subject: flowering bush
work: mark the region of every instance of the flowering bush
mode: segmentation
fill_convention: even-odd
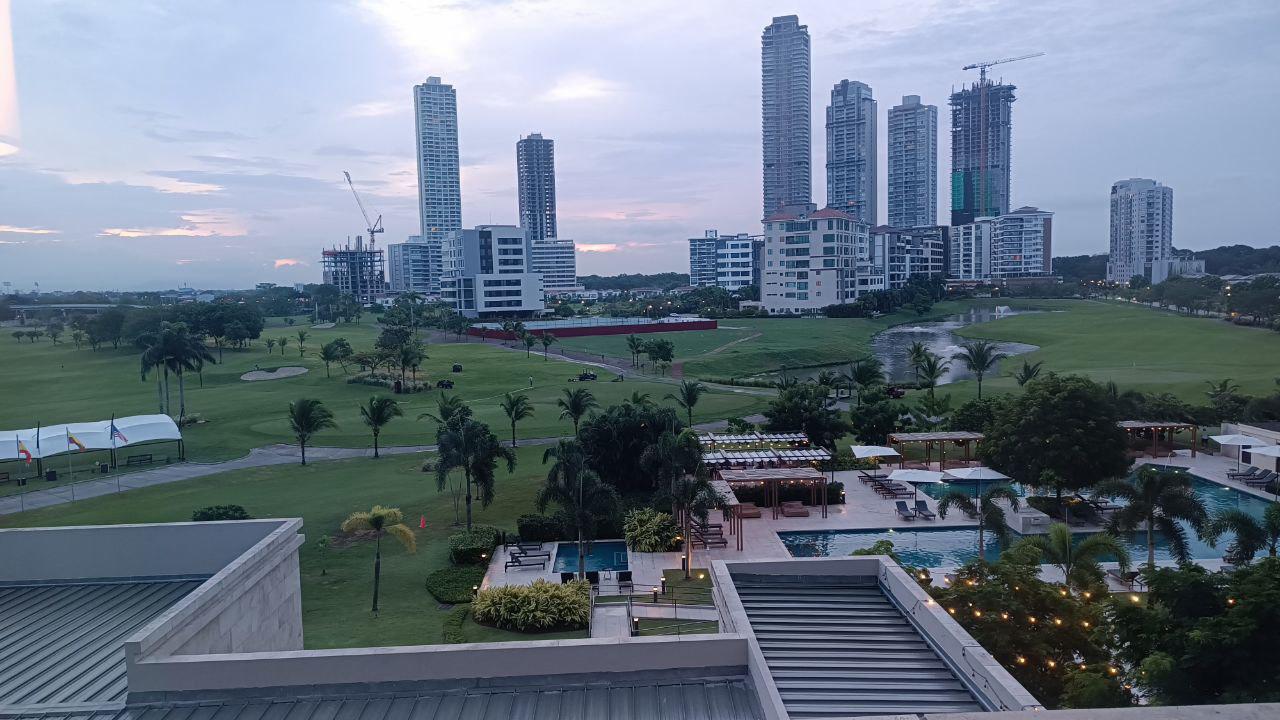
[[[481,590],[471,604],[471,612],[476,622],[506,629],[527,632],[578,629],[587,627],[590,617],[590,584],[584,581],[556,584],[539,579],[530,585],[493,587]]]

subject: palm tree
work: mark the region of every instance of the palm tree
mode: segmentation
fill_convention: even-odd
[[[883,365],[879,359],[873,356],[860,358],[850,364],[849,373],[843,377],[854,391],[856,405],[860,406],[866,393],[873,387],[880,385],[884,383]]]
[[[1027,537],[1020,544],[1036,548],[1041,553],[1041,563],[1052,565],[1062,571],[1067,585],[1083,590],[1099,585],[1104,579],[1104,572],[1100,564],[1106,558],[1115,558],[1122,571],[1127,571],[1132,563],[1127,549],[1114,535],[1104,532],[1088,536],[1075,543],[1070,529],[1065,523],[1053,523],[1046,534]]]
[[[423,360],[427,358],[424,344],[420,341],[414,340],[400,347],[396,357],[401,367],[401,378],[404,379],[406,368],[412,371],[412,378],[416,383],[416,371],[421,364]]]
[[[666,399],[674,400],[678,406],[686,410],[689,427],[693,426],[693,411],[705,389],[699,381],[682,380],[677,393],[665,395]]]
[[[342,351],[339,346],[334,343],[327,343],[321,347],[319,358],[324,362],[326,369],[326,378],[331,377],[330,368],[332,362],[338,362],[343,359]]]
[[[273,354],[274,347],[276,346],[277,342],[274,338],[269,338],[265,340],[265,345],[267,348],[269,354]]]
[[[934,393],[935,387],[950,369],[950,359],[944,359],[937,355],[927,351],[916,369],[918,383],[928,389],[931,397]]]
[[[285,350],[289,342],[289,338],[286,336],[281,336],[277,341],[282,351],[282,357],[285,353]]]
[[[1180,522],[1186,522],[1198,530],[1204,526],[1207,516],[1204,506],[1194,491],[1191,476],[1182,472],[1156,469],[1148,466],[1141,469],[1133,483],[1123,478],[1101,482],[1094,493],[1103,497],[1118,497],[1126,500],[1128,504],[1113,513],[1108,528],[1114,532],[1129,532],[1145,526],[1148,551],[1148,569],[1155,570],[1155,534],[1157,530],[1168,540],[1171,553],[1181,563],[1189,562],[1190,558],[1186,532]]]
[[[981,399],[982,384],[985,374],[995,368],[1000,359],[1005,358],[1007,354],[999,350],[997,345],[987,340],[978,340],[962,344],[962,350],[956,355],[975,376],[977,383],[977,397]]]
[[[577,537],[579,579],[585,577],[586,544],[594,539],[598,518],[607,518],[616,513],[619,502],[618,493],[613,487],[603,482],[595,472],[588,468],[580,447],[576,441],[561,439],[557,445],[546,448],[542,463],[555,460],[548,472],[544,486],[539,491],[536,499],[539,512],[544,512],[550,503],[557,503],[573,521]]]
[[[217,363],[202,338],[190,335],[184,323],[173,323],[172,350],[169,361],[178,379],[180,408],[179,409],[179,418],[185,418],[185,371],[195,371],[201,374],[201,384],[204,363]]]
[[[1261,520],[1239,509],[1227,509],[1219,512],[1206,523],[1202,536],[1206,541],[1215,546],[1221,535],[1228,532],[1234,534],[1235,538],[1228,547],[1226,558],[1233,565],[1248,564],[1259,551],[1266,550],[1270,557],[1276,557],[1280,539],[1280,503],[1272,503],[1267,507]]]
[[[1005,500],[1014,512],[1019,511],[1020,499],[1015,491],[1007,485],[997,484],[985,490],[976,498],[959,489],[948,490],[938,501],[938,515],[944,519],[952,507],[956,507],[966,514],[978,520],[978,543],[979,559],[983,561],[985,550],[985,533],[989,527],[1003,548],[1009,543],[1009,529],[1006,523],[1004,510],[996,501]]]
[[[659,435],[656,443],[646,448],[640,459],[640,465],[652,474],[660,491],[655,501],[666,500],[672,504],[674,516],[681,525],[684,546],[686,579],[691,576],[692,556],[692,541],[691,537],[692,519],[695,515],[704,520],[710,510],[719,503],[719,497],[711,485],[701,461],[701,446],[694,431],[687,429],[677,434],[668,430]]]
[[[508,392],[499,403],[510,421],[512,436],[512,448],[517,446],[516,426],[519,421],[533,416],[535,411],[534,407],[526,394],[521,393],[514,395]]]
[[[920,379],[920,367],[923,363],[925,358],[931,354],[924,342],[914,340],[908,348],[907,353],[907,357],[908,363],[912,369],[916,382],[919,383]]]
[[[300,357],[303,357],[305,350],[305,342],[309,337],[309,333],[304,329],[297,330],[297,343]]]
[[[449,473],[455,469],[462,469],[464,474],[466,513],[466,530],[470,530],[472,525],[473,486],[478,492],[482,507],[487,507],[493,500],[497,464],[500,459],[505,461],[509,472],[513,472],[516,464],[516,456],[512,449],[502,446],[487,425],[467,417],[444,426],[439,434],[439,458],[437,464],[437,475],[438,489],[443,490],[447,482]]]
[[[87,334],[83,331],[79,329],[74,329],[70,334],[70,336],[77,349],[80,349],[83,343],[87,338]]]
[[[352,513],[341,525],[342,531],[348,533],[363,531],[372,532],[375,537],[375,556],[372,612],[377,613],[379,600],[381,559],[381,541],[384,535],[390,535],[400,542],[409,553],[416,553],[416,539],[411,529],[403,523],[403,514],[399,508],[387,508],[376,504],[371,510]]]
[[[632,396],[623,400],[625,404],[630,404],[638,408],[648,408],[654,405],[650,393],[642,392],[637,390],[632,392]]]
[[[379,458],[379,436],[382,428],[395,418],[403,416],[403,410],[394,400],[388,397],[371,396],[366,404],[359,407],[364,424],[371,429],[373,438],[374,459]]]
[[[1209,388],[1205,395],[1212,401],[1216,402],[1238,394],[1240,386],[1234,383],[1229,377],[1218,382],[1205,381]]]
[[[457,420],[471,418],[472,412],[470,406],[465,403],[460,396],[441,393],[437,400],[437,410],[436,414],[428,413],[423,413],[418,416],[419,421],[425,417],[432,420],[442,427],[453,423]],[[439,435],[439,428],[436,435]]]
[[[1022,368],[1014,374],[1014,378],[1020,386],[1024,386],[1029,382],[1039,376],[1044,361],[1040,361],[1033,364],[1025,360],[1024,361]]]
[[[526,357],[530,356],[532,348],[538,343],[538,338],[534,335],[526,332],[521,336],[521,340],[526,349]]]
[[[627,336],[626,341],[628,349],[631,355],[632,367],[636,366],[638,357],[644,350],[645,341],[637,335],[632,334]]]
[[[539,336],[539,341],[542,346],[544,354],[544,361],[548,360],[549,347],[557,341],[557,337],[548,332],[544,331]]]
[[[592,393],[584,388],[572,389],[564,388],[562,397],[557,401],[557,407],[561,408],[560,419],[569,418],[573,422],[574,436],[577,437],[581,419],[592,409],[598,407],[598,403]]]
[[[337,428],[333,414],[319,399],[303,398],[291,403],[289,407],[289,417],[291,430],[299,443],[301,454],[301,464],[306,466],[306,445],[315,434],[325,429]]]

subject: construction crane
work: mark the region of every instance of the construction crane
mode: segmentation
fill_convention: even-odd
[[[368,213],[354,185],[349,172],[344,171],[345,178],[353,194],[365,221],[369,239],[369,250],[373,249],[376,234],[383,233],[384,229],[382,226],[382,217],[380,214],[375,221],[371,221]]]
[[[986,80],[987,68],[995,65],[1008,63],[1038,57],[1045,55],[1044,51],[1036,53],[984,62],[980,62],[964,66],[963,70],[979,69],[980,73],[980,84],[985,84]]]

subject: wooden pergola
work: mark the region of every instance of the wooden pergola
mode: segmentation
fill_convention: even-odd
[[[1191,450],[1191,457],[1196,457],[1199,440],[1199,426],[1189,423],[1165,421],[1125,420],[1117,423],[1129,437],[1142,436],[1149,433],[1151,440],[1151,451],[1152,457],[1158,457],[1159,440],[1161,433],[1166,433],[1171,446],[1174,433],[1189,429],[1192,435]]]
[[[739,513],[740,503],[729,483],[722,479],[716,478],[711,480],[712,489],[719,495],[722,505],[724,518],[728,525],[728,534],[736,536],[736,549],[741,552],[744,548],[742,525],[743,519]]]
[[[810,492],[810,506],[820,506],[822,518],[828,517],[827,488],[828,479],[825,474],[811,467],[776,468],[716,469],[716,478],[726,483],[730,490],[736,485],[764,485],[766,498],[772,509],[772,518],[777,519],[780,513],[779,490],[783,484],[803,483],[808,485]]]
[[[926,469],[932,461],[932,454],[934,446],[938,447],[939,470],[946,470],[947,444],[959,445],[963,448],[963,461],[968,462],[973,459],[974,444],[984,437],[982,433],[967,431],[942,431],[932,432],[893,433],[888,436],[889,445],[896,448],[901,445],[914,444],[923,444],[925,451],[925,463]]]

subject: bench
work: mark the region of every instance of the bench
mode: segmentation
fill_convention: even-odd
[[[131,466],[149,464],[153,462],[153,454],[140,454],[138,455],[133,455],[128,457],[126,461],[126,466]]]
[[[541,569],[544,569],[548,559],[535,560],[531,557],[523,556],[517,556],[505,563],[504,570],[508,570],[514,567],[532,567],[536,565]]]
[[[6,472],[2,472],[0,475],[0,484],[6,483],[10,481],[11,479],[10,473]]]

